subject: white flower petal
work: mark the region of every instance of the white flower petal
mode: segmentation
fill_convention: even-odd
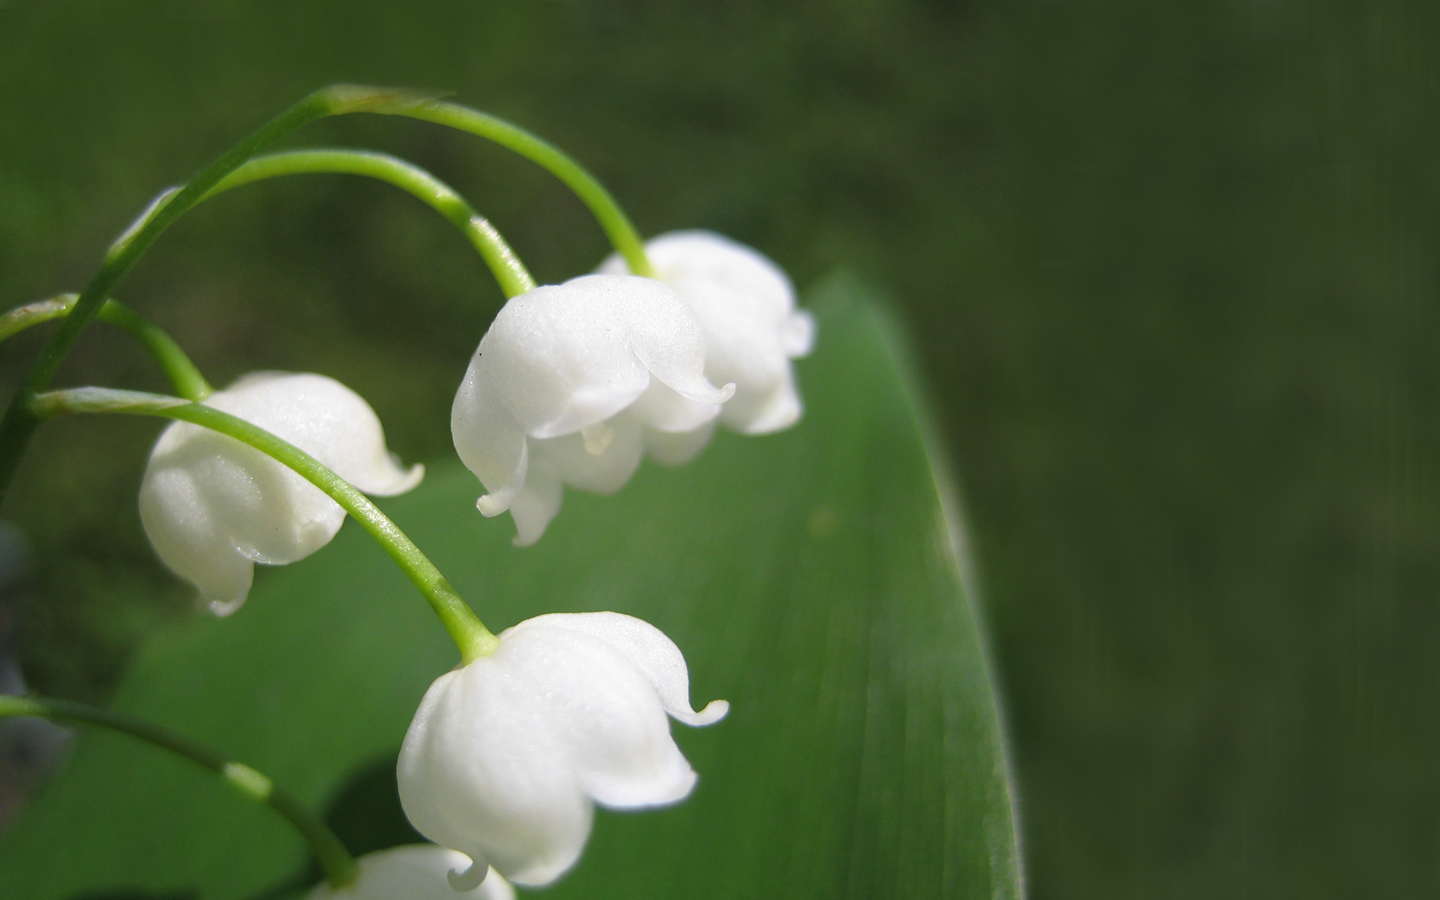
[[[512,882],[543,885],[573,865],[588,838],[593,812],[562,739],[551,727],[553,712],[522,678],[530,673],[525,665],[515,666],[503,643],[496,653],[442,676],[428,689],[403,743],[396,773],[403,807],[412,825],[426,837],[477,859],[485,859]]]
[[[526,436],[556,437],[605,420],[633,402],[650,384],[650,372],[634,351],[634,332],[644,331],[644,318],[674,313],[674,295],[654,291],[640,279],[587,276],[556,286],[543,286],[507,301],[482,341],[472,363],[479,381],[489,386],[494,401],[509,411]]]
[[[626,484],[639,465],[644,449],[641,426],[623,415],[603,424],[605,433],[597,440],[587,440],[583,433],[574,433],[563,437],[533,441],[531,445],[536,457],[543,457],[555,470],[565,485],[603,494],[613,494]]]
[[[440,678],[428,690],[402,745],[398,769],[401,802],[412,824],[429,838],[489,863],[513,882],[536,885],[549,883],[575,863],[588,837],[594,802],[621,809],[674,803],[688,795],[697,777],[671,739],[666,712],[672,706],[688,720],[712,721],[719,716],[689,711],[683,656],[664,635],[639,620],[613,613],[554,614],[528,620],[502,633],[498,650]]]
[[[714,434],[716,421],[712,420],[689,432],[670,433],[647,428],[644,433],[645,453],[661,465],[676,466],[688,463],[704,448]]]
[[[568,755],[566,761],[591,799],[610,807],[627,808],[669,804],[686,797],[697,779],[671,738],[665,711],[649,688],[646,673],[608,643],[577,628],[565,628],[562,623],[539,616],[512,628],[508,639],[515,657],[511,676],[531,683],[535,699],[549,704],[551,733]]]
[[[814,317],[808,310],[796,309],[785,319],[782,329],[782,344],[787,355],[792,358],[802,358],[809,355],[813,348],[816,329],[816,323]]]
[[[515,546],[527,546],[536,542],[543,534],[549,523],[559,511],[562,501],[562,485],[552,466],[545,459],[538,459],[528,470],[528,475],[508,507],[517,526],[517,534],[514,540]],[[494,515],[505,510],[489,512],[484,505],[486,498],[481,498],[479,505],[483,514]]]
[[[651,429],[673,433],[690,432],[712,423],[721,412],[722,407],[712,404],[700,403],[685,397],[657,379],[650,387],[632,406],[622,413]]]
[[[698,714],[692,709],[689,698],[688,668],[680,649],[658,628],[638,618],[614,612],[597,612],[585,614],[546,614],[528,620],[515,628],[551,628],[579,632],[601,640],[642,672],[655,690],[667,714],[695,727],[711,724],[722,719],[728,709],[726,701],[714,701]]]
[[[222,616],[230,614],[244,602],[253,581],[253,564],[235,546],[208,511],[209,504],[202,494],[202,485],[183,467],[155,467],[147,471],[140,495],[139,506],[142,522],[153,547],[163,563],[178,575],[194,584],[213,612]]]
[[[807,355],[813,343],[814,320],[806,311],[796,309],[794,290],[788,278],[773,262],[754,250],[710,231],[669,232],[646,243],[646,250],[659,279],[678,291],[698,317],[707,340],[705,374],[715,384],[735,383],[735,397],[721,409],[720,419],[731,428],[751,435],[783,429],[800,417],[801,405],[788,360]],[[597,271],[608,273],[627,272],[623,259],[613,254]]]
[[[458,454],[465,466],[478,477],[489,492],[480,498],[478,505],[484,515],[495,516],[507,510],[525,483],[529,462],[525,432],[497,397],[494,382],[483,378],[480,363],[481,353],[472,359],[452,406],[452,436]]]
[[[386,448],[383,427],[370,405],[352,390],[332,378],[312,373],[257,372],[248,374],[205,400],[205,404],[257,424],[310,454],[367,495],[392,496],[408,492],[422,480],[424,469],[420,464],[404,470]]]
[[[251,585],[251,563],[281,564],[298,561],[328,543],[343,523],[344,512],[334,501],[295,472],[241,442],[196,425],[176,421],[163,432],[151,454],[140,491],[140,517],[160,558],[175,572],[195,584],[212,609],[223,616],[243,603]],[[401,470],[386,451],[381,425],[368,404],[344,386],[322,375],[257,372],[212,395],[204,403],[257,425],[301,448],[367,493],[394,494],[412,488],[423,475],[423,467]]]
[[[462,892],[452,887],[450,872],[468,870],[472,860],[459,852],[432,844],[415,844],[395,847],[366,854],[358,858],[360,873],[355,882],[337,890],[322,882],[307,894],[306,900],[515,900],[515,890],[491,868],[478,886]]]
[[[746,434],[757,435],[772,433],[790,427],[801,417],[803,410],[800,398],[789,379],[775,383],[766,393],[752,394],[747,398],[748,402],[741,405],[736,413],[722,420],[728,425]]]

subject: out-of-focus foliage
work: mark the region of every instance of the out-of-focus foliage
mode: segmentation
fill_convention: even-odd
[[[1020,777],[1030,885],[1036,897],[1434,894],[1440,813],[1437,643],[1440,639],[1437,462],[1440,456],[1435,118],[1437,11],[1294,2],[728,3],[338,4],[250,7],[213,0],[138,19],[140,3],[10,3],[0,13],[0,297],[8,306],[81,285],[107,242],[159,187],[185,177],[251,126],[314,87],[335,80],[436,86],[537,129],[575,153],[612,186],[646,232],[710,226],[766,250],[805,284],[842,262],[879,279],[905,304],[969,505]],[[448,397],[499,297],[461,240],[412,201],[377,185],[317,178],[252,187],[212,202],[166,237],[121,294],[177,334],[217,382],[257,367],[316,369],[344,380],[374,403],[406,459],[446,455]],[[48,425],[7,509],[37,547],[37,606],[26,611],[27,664],[39,687],[102,699],[135,638],[185,599],[152,564],[132,504],[151,423],[85,421]],[[579,206],[544,176],[501,153],[427,127],[354,118],[313,128],[296,142],[379,145],[433,168],[491,216],[545,281],[587,270],[607,249]],[[158,388],[152,368],[121,340],[95,332],[64,378]],[[36,344],[26,337],[0,353],[0,376],[13,385]]]
[[[725,434],[697,462],[672,472],[648,466],[615,497],[574,496],[536,547],[514,548],[508,521],[483,520],[472,508],[478,482],[454,462],[432,470],[430,483],[386,506],[498,629],[543,611],[618,610],[655,622],[684,649],[700,705],[720,695],[734,704],[722,724],[678,735],[702,779],[693,797],[672,810],[600,815],[595,839],[576,869],[545,894],[556,898],[911,897],[1019,899],[1019,865],[1006,766],[977,623],[961,586],[953,515],[938,496],[916,409],[884,328],[853,284],[834,283],[815,300],[825,341],[802,373],[813,383],[806,422],[786,434],[755,439]],[[315,557],[271,574],[234,617],[157,638],[119,687],[116,708],[178,725],[265,771],[317,806],[339,794],[347,781],[393,759],[425,687],[457,662],[457,652],[415,591],[361,529],[352,527]],[[210,777],[135,741],[87,734],[60,778],[0,847],[0,895],[52,900],[105,889],[198,890],[206,900],[250,898],[303,872],[303,845],[276,817],[241,800]],[[346,831],[382,816],[364,805],[335,823]]]

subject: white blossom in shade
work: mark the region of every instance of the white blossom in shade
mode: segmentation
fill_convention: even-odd
[[[164,431],[151,452],[138,500],[143,525],[159,557],[170,569],[194,584],[215,614],[226,615],[242,605],[252,584],[253,563],[280,564],[297,561],[323,547],[338,531],[346,514],[334,500],[289,468],[233,438],[190,423],[174,422]],[[246,420],[301,448],[365,493],[386,496],[407,492],[423,478],[423,466],[403,470],[387,451],[379,418],[362,398],[332,378],[310,373],[256,372],[207,397],[202,403]]]
[[[560,284],[538,288],[508,300],[481,341],[452,406],[452,434],[460,458],[489,491],[476,504],[487,517],[510,511],[517,525],[517,545],[536,542],[560,508],[562,485],[611,494],[627,483],[646,451],[666,462],[682,461],[699,448],[694,435],[708,429],[734,387],[718,388],[705,378],[705,342],[698,320],[675,291],[654,280],[620,275],[587,275]]]
[[[662,632],[642,620],[612,612],[541,615],[502,632],[497,651],[439,677],[427,691],[403,742],[397,767],[401,803],[412,825],[429,839],[468,855],[479,869],[488,865],[519,885],[545,885],[563,874],[578,859],[591,829],[594,802],[613,809],[669,805],[689,795],[697,777],[671,738],[667,714],[691,726],[709,725],[726,715],[728,703],[716,700],[697,713],[690,707],[688,672],[682,653]]]
[[[455,851],[432,844],[412,844],[369,853],[358,858],[359,877],[349,885],[336,889],[323,882],[310,891],[305,900],[515,900],[515,889],[492,869],[479,885],[463,890],[452,885],[453,873],[468,870],[471,862],[469,858]]]
[[[712,382],[736,384],[735,396],[724,407],[719,417],[727,426],[745,434],[762,434],[781,430],[797,422],[803,406],[795,384],[790,360],[808,355],[812,347],[815,327],[811,313],[797,307],[792,282],[777,265],[754,249],[707,230],[690,230],[667,233],[646,243],[646,252],[660,280],[678,291],[700,320],[707,344],[705,373]],[[617,253],[602,264],[598,272],[621,273],[629,270]]]

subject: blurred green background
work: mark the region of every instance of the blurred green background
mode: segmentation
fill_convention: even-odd
[[[1337,897],[1432,894],[1440,890],[1440,606],[1437,311],[1436,10],[1274,0],[1190,4],[880,1],[694,4],[592,0],[520,3],[0,3],[0,307],[83,287],[107,243],[162,186],[181,181],[254,126],[313,88],[337,80],[436,88],[534,129],[575,154],[608,184],[645,233],[706,226],[763,249],[805,286],[843,266],[884,287],[913,331],[967,507],[1018,775],[1029,880],[1033,897]],[[212,201],[170,232],[117,293],[176,335],[218,385],[252,368],[311,369],[338,377],[372,401],[404,459],[447,455],[452,390],[501,295],[462,238],[414,200],[381,184],[327,176],[262,183]],[[35,443],[4,513],[33,543],[34,563],[15,633],[33,687],[102,702],[138,639],[189,610],[189,597],[151,558],[133,501],[155,422],[119,419],[53,422]],[[308,128],[291,144],[373,146],[414,159],[457,187],[507,235],[543,283],[588,271],[608,249],[584,210],[549,176],[493,147],[419,123],[351,116]],[[163,390],[152,365],[123,339],[94,328],[61,380]],[[33,357],[41,336],[23,335],[0,354],[0,380],[8,393]]]

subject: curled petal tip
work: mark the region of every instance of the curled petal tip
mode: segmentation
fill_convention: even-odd
[[[479,856],[476,862],[461,852],[430,843],[404,845],[370,853],[358,858],[358,877],[344,886],[335,889],[325,882],[316,885],[303,900],[462,900],[517,900],[513,887]]]
[[[702,727],[716,723],[726,716],[730,707],[728,701],[721,699],[717,699],[706,705],[701,711],[683,715],[678,715],[672,712],[675,717],[686,724],[695,727]]]
[[[727,715],[730,708],[729,701],[722,699],[716,699],[705,706],[697,715],[696,725],[702,726],[712,724],[721,720]]]
[[[485,880],[489,870],[488,863],[480,860],[474,860],[468,868],[463,870],[452,869],[447,872],[447,879],[452,889],[458,892],[472,891],[481,885]]]
[[[697,385],[685,385],[677,386],[673,384],[667,385],[684,398],[701,404],[712,405],[720,405],[729,400],[735,394],[735,387],[733,383],[727,384],[723,387],[716,387],[707,380],[703,379]]]
[[[424,464],[418,463],[410,467],[408,471],[401,469],[402,474],[397,480],[383,489],[371,492],[383,496],[392,496],[406,493],[420,484],[426,472]],[[401,468],[397,459],[392,454],[392,459],[396,464],[397,468]]]
[[[219,618],[228,617],[244,604],[248,596],[248,592],[237,597],[223,598],[205,598],[206,608],[214,615]]]

